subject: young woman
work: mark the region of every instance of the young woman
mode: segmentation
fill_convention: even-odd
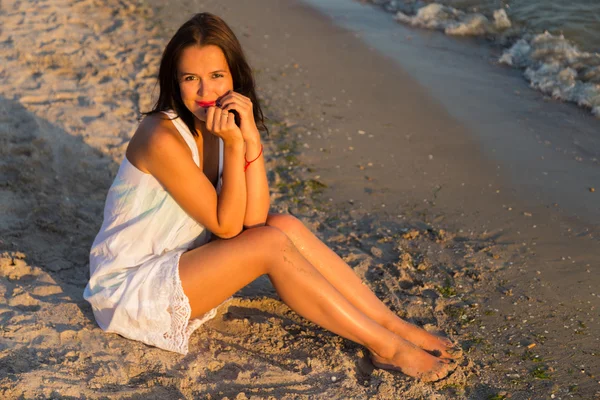
[[[428,382],[445,377],[454,367],[462,352],[447,339],[436,336],[402,320],[387,308],[361,281],[349,266],[293,216],[269,213],[269,192],[259,130],[265,130],[262,112],[256,96],[253,77],[237,38],[225,22],[215,15],[203,13],[194,16],[178,30],[164,51],[159,72],[160,94],[156,106],[143,120],[131,141],[106,201],[103,224],[92,246],[90,257],[90,280],[83,295],[92,305],[96,320],[102,329],[164,349],[186,354],[190,334],[203,323],[216,315],[216,309],[241,288],[266,273],[281,299],[292,309],[307,319],[333,332],[368,348],[374,365],[381,368],[394,369]]]

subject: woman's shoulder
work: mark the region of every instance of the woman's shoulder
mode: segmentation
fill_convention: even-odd
[[[147,165],[150,161],[149,159],[158,148],[162,152],[173,150],[179,152],[183,149],[190,149],[173,124],[170,117],[165,114],[160,112],[147,115],[143,118],[131,139],[126,150],[126,156],[130,163],[143,172],[148,173]]]

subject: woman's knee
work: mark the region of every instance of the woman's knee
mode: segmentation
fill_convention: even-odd
[[[250,237],[253,243],[253,249],[258,251],[262,254],[262,258],[270,265],[278,264],[283,258],[284,253],[296,251],[296,249],[293,243],[284,232],[276,227],[270,226],[263,226],[259,227],[253,228],[244,231],[243,235]]]
[[[275,227],[288,235],[292,232],[296,232],[301,229],[304,228],[304,224],[298,219],[292,215],[288,214],[269,214],[266,223],[267,226]]]
[[[244,235],[251,236],[257,247],[265,249],[268,251],[272,251],[276,249],[283,249],[290,245],[291,241],[283,231],[277,227],[265,225],[263,226],[252,228],[244,231]]]

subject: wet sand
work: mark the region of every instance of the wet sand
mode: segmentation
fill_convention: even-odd
[[[4,398],[67,397],[110,398],[299,398],[449,398],[594,398],[599,392],[597,260],[596,222],[585,213],[570,214],[570,208],[539,201],[531,187],[500,172],[476,133],[482,128],[458,116],[413,71],[361,41],[361,34],[342,29],[303,2],[178,1],[152,9],[140,2],[96,1],[32,1],[3,3],[0,129],[0,195],[3,213],[0,219],[0,395]],[[224,17],[236,31],[257,74],[261,97],[270,120],[271,136],[265,140],[274,211],[295,213],[353,267],[363,279],[398,315],[459,340],[468,354],[452,377],[435,384],[421,384],[398,373],[373,369],[363,348],[306,322],[282,303],[267,279],[261,278],[241,291],[191,337],[190,354],[184,357],[100,331],[82,294],[88,274],[88,249],[101,223],[105,195],[118,167],[140,111],[148,110],[161,51],[174,29],[193,12],[210,11]],[[538,112],[551,114],[565,105],[542,102]]]

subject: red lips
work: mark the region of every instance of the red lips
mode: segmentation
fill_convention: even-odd
[[[196,102],[200,107],[207,108],[215,105],[215,101],[206,102],[204,101],[196,101]]]

